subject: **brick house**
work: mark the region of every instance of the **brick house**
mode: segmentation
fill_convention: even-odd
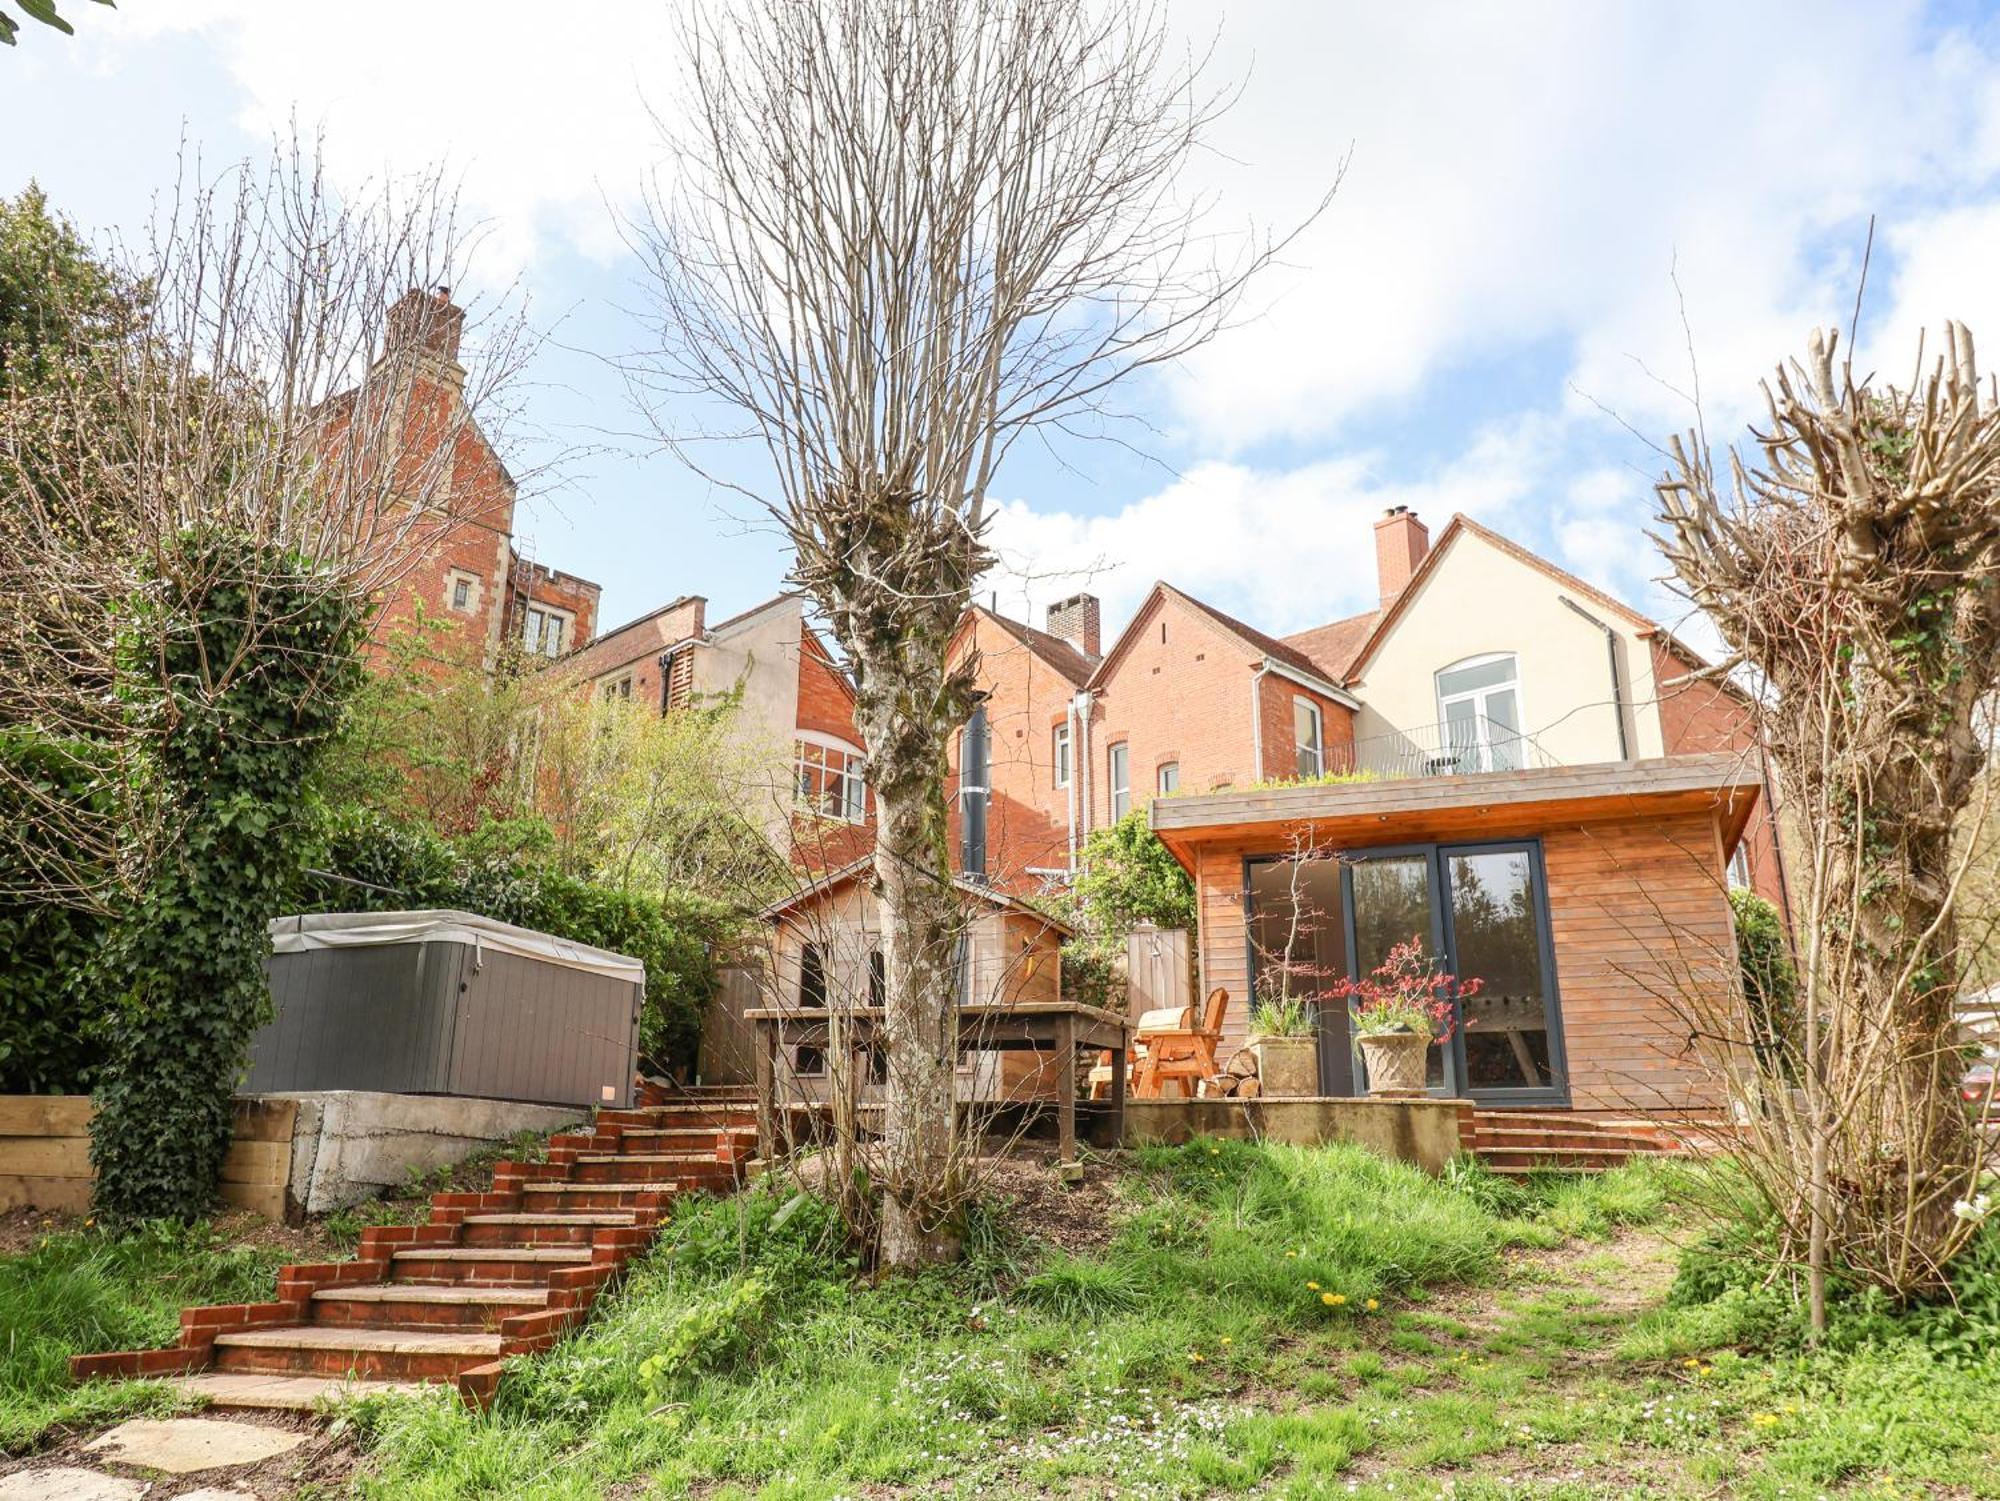
[[[1727,887],[1748,884],[1784,906],[1784,877],[1765,776],[1744,703],[1726,686],[1693,676],[1701,659],[1664,627],[1489,529],[1457,516],[1438,537],[1400,507],[1376,523],[1377,608],[1277,639],[1162,582],[1078,687],[1033,696],[1004,665],[985,670],[989,722],[1049,725],[1045,751],[1027,735],[994,734],[995,748],[1021,743],[1031,771],[1004,800],[1040,850],[1069,850],[1132,807],[1149,806],[1152,826],[1197,881],[1201,986],[1232,992],[1227,1032],[1242,1037],[1252,998],[1276,976],[1317,974],[1321,984],[1374,967],[1387,943],[1416,934],[1453,970],[1489,981],[1466,1030],[1433,1056],[1434,1087],[1492,1105],[1612,1111],[1714,1106],[1713,1076],[1696,1065],[1673,995],[1730,983],[1735,955]],[[1337,1095],[1365,1087],[1346,1027],[1338,1020],[1322,1029],[1321,1089]],[[1027,629],[998,619],[979,626],[980,643]],[[1018,886],[1030,873],[1012,864],[993,875]]]
[[[409,639],[421,621],[427,628],[415,661],[428,671],[493,670],[508,643],[517,641],[528,654],[553,658],[591,637],[596,625],[599,585],[531,562],[518,550],[514,533],[517,483],[464,405],[465,368],[459,361],[465,314],[443,289],[409,291],[388,310],[383,350],[358,389],[331,401],[327,415],[329,455],[337,463],[357,403],[390,403],[405,427],[402,440],[392,445],[412,478],[405,501],[423,508],[406,522],[393,518],[399,557],[392,582],[381,592],[371,634],[370,660],[383,663],[399,638]]]
[[[870,812],[863,751],[854,724],[853,685],[808,620],[802,595],[786,592],[712,626],[706,622],[706,599],[685,595],[572,651],[554,670],[594,697],[635,701],[662,715],[716,704],[735,694],[732,732],[747,764],[769,766],[768,779],[746,790],[749,815],[809,866],[842,864],[866,843]]]

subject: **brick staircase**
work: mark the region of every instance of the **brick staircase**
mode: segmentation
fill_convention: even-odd
[[[284,1266],[272,1303],[187,1308],[182,1314],[179,1342],[167,1349],[74,1356],[74,1377],[172,1377],[181,1388],[224,1408],[311,1409],[331,1394],[406,1391],[426,1383],[450,1383],[469,1402],[484,1407],[495,1394],[504,1358],[545,1349],[585,1316],[596,1296],[652,1239],[675,1194],[695,1189],[729,1191],[755,1148],[754,1106],[735,1093],[668,1100],[655,1094],[637,1109],[600,1111],[589,1131],[553,1137],[545,1163],[500,1162],[490,1192],[435,1195],[427,1224],[364,1229],[355,1261]]]
[[[1479,1156],[1494,1173],[1522,1176],[1534,1171],[1599,1172],[1638,1158],[1674,1155],[1686,1147],[1669,1126],[1645,1120],[1604,1120],[1563,1112],[1472,1109],[1461,1113],[1460,1129],[1462,1146]]]

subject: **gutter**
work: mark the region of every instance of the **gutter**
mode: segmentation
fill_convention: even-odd
[[[1585,621],[1598,628],[1605,636],[1609,674],[1620,761],[1631,760],[1627,731],[1624,700],[1619,669],[1616,632],[1612,627],[1564,595],[1558,595],[1560,602]]]
[[[1268,656],[1256,669],[1250,681],[1250,699],[1252,726],[1253,760],[1250,782],[1253,786],[1265,779],[1262,737],[1261,730],[1261,690],[1264,678],[1274,669],[1274,664]]]
[[[1361,707],[1360,701],[1345,690],[1326,680],[1266,656],[1259,670],[1259,675],[1269,672],[1305,687],[1352,711],[1358,712]]]

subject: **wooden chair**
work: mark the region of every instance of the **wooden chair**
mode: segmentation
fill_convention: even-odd
[[[1180,1035],[1192,1026],[1192,1007],[1156,1009],[1142,1013],[1136,1022],[1127,1057],[1128,1082],[1136,1078],[1139,1061],[1146,1057],[1151,1037]],[[1089,1097],[1096,1101],[1108,1097],[1113,1073],[1112,1054],[1107,1050],[1100,1054],[1099,1062],[1088,1074]]]
[[[1200,1027],[1186,1026],[1147,1032],[1143,1017],[1139,1036],[1145,1043],[1145,1054],[1133,1071],[1132,1095],[1141,1098],[1162,1097],[1168,1083],[1178,1083],[1185,1098],[1195,1098],[1200,1082],[1218,1073],[1216,1055],[1230,998],[1226,989],[1218,988],[1210,993]]]

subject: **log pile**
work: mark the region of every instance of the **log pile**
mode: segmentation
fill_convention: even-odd
[[[1257,1057],[1251,1048],[1245,1047],[1238,1050],[1222,1073],[1202,1083],[1201,1093],[1205,1097],[1248,1099],[1260,1097],[1262,1090]]]

